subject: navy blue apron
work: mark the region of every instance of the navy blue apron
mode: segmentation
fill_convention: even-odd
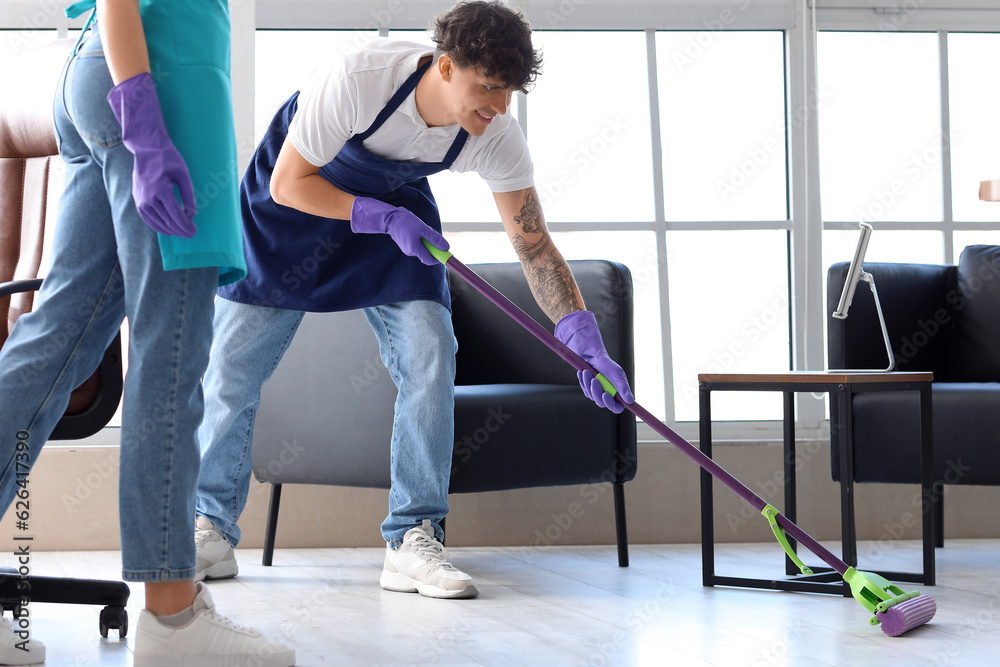
[[[226,299],[254,305],[315,312],[347,310],[411,300],[434,300],[450,308],[444,265],[426,266],[416,258],[405,255],[387,234],[354,234],[348,221],[320,217],[275,203],[269,193],[271,173],[297,107],[297,92],[277,111],[242,180],[240,189],[244,242],[248,272],[246,278],[220,289],[218,294]],[[466,143],[468,133],[462,128],[441,163],[400,162],[376,156],[364,148],[363,141],[377,130],[415,88],[430,61],[408,77],[364,133],[354,135],[331,162],[321,168],[319,174],[339,189],[354,195],[371,197],[407,209],[440,233],[440,216],[426,177],[450,167]]]

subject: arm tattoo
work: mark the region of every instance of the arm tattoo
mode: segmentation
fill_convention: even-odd
[[[513,245],[519,257],[531,290],[538,304],[553,322],[557,322],[564,316],[572,312],[583,309],[575,281],[567,264],[546,233],[532,246],[519,234],[514,236]]]
[[[514,216],[514,220],[521,225],[522,229],[525,234],[534,234],[542,232],[541,216],[541,209],[538,200],[533,191],[529,189],[519,214]]]

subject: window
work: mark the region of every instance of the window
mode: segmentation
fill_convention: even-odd
[[[566,259],[601,259],[620,262],[628,267],[632,277],[633,289],[635,375],[632,389],[639,402],[658,418],[664,419],[664,394],[662,342],[659,278],[659,269],[654,233],[645,231],[612,231],[593,232],[558,232],[553,234],[553,239]],[[587,303],[586,306],[600,317],[601,303]]]
[[[941,264],[945,262],[944,249],[944,235],[941,231],[929,230],[905,231],[876,228],[872,233],[865,257],[865,262],[888,262]],[[824,271],[832,264],[852,260],[860,231],[856,228],[849,230],[826,230],[823,234],[823,247]]]
[[[819,309],[788,311],[788,266],[795,265],[809,277],[807,303],[823,299],[828,265],[852,257],[859,219],[875,224],[868,261],[953,262],[967,244],[1000,243],[1000,204],[978,202],[978,182],[1000,177],[1000,123],[996,119],[1000,93],[989,74],[1000,70],[1000,11],[979,0],[873,12],[870,3],[821,2],[805,21],[798,3],[618,3],[606,1],[523,4],[545,58],[544,72],[530,95],[515,98],[510,113],[524,123],[535,163],[536,184],[558,245],[568,258],[607,257],[629,265],[636,285],[637,397],[648,409],[675,422],[696,420],[698,410],[690,395],[698,373],[710,370],[782,370],[789,365],[789,316],[794,326],[796,360],[821,365],[826,344]],[[376,36],[376,23],[394,26],[389,35],[429,45],[427,3],[401,3],[375,11],[364,3],[292,3],[264,0],[253,4],[256,22],[254,91],[237,78],[236,100],[255,97],[255,134],[259,139],[276,108],[306,81],[314,66]],[[487,185],[477,175],[443,173],[430,178],[450,240],[462,262],[516,261]],[[27,27],[83,25],[50,14],[38,25],[36,4],[20,2],[0,17],[0,61],[55,37],[56,30]],[[713,411],[719,420],[771,420],[781,417],[778,401],[729,405],[721,393]],[[815,129],[785,115],[789,101],[817,97]],[[662,178],[656,178],[651,147],[654,122],[661,138]],[[771,311],[785,318],[750,341],[743,328],[772,319]],[[820,202],[820,220],[798,218],[802,201]],[[649,47],[655,48],[657,100],[650,100]],[[802,400],[797,407],[817,423],[823,413]],[[817,71],[802,67],[814,39]],[[669,294],[659,282],[668,261]],[[231,3],[233,13],[249,11],[247,3]],[[952,143],[943,144],[945,118]],[[798,232],[812,224],[804,241]]]
[[[1000,104],[1000,88],[994,79],[984,73],[1000,71],[1000,34],[949,34],[948,39],[953,215],[955,222],[1000,222],[1000,204],[979,201],[977,188],[980,181],[1000,178],[1000,119],[997,114]],[[955,254],[968,243],[960,243],[956,235]]]
[[[786,241],[787,232],[779,230],[755,230],[751,231],[686,231],[668,232],[667,241],[670,293],[671,339],[674,367],[676,421],[694,421],[698,419],[698,373],[770,372],[789,368],[789,308]],[[782,418],[780,394],[741,394],[720,392],[713,399],[712,415],[715,420],[761,420]]]
[[[946,234],[941,230],[912,229],[922,223],[943,223],[945,216],[943,190],[946,146],[941,127],[941,94],[938,37],[936,33],[820,32],[817,38],[817,73],[821,104],[817,110],[819,121],[819,159],[822,214],[824,222],[852,222],[848,229],[825,228],[822,238],[822,275],[824,304],[828,266],[852,259],[859,232],[856,223],[862,220],[875,226],[866,255],[867,262],[944,263]],[[829,313],[824,312],[823,329],[825,334]]]
[[[875,224],[868,261],[951,262],[968,243],[1000,243],[1000,206],[977,201],[978,181],[999,176],[991,156],[1000,154],[1000,125],[990,115],[1000,105],[995,86],[984,85],[981,73],[999,69],[1000,38],[995,11],[980,33],[949,33],[946,25],[970,23],[920,12],[906,15],[905,33],[872,20],[871,11],[829,7],[816,13],[820,31],[805,36],[800,22],[776,9],[747,6],[723,29],[701,29],[713,9],[666,10],[652,6],[645,30],[602,29],[588,13],[606,11],[613,3],[597,3],[554,24],[535,12],[535,44],[544,52],[544,70],[531,94],[514,100],[510,111],[524,126],[535,164],[535,182],[556,243],[568,259],[604,257],[621,261],[631,268],[636,289],[637,398],[653,413],[679,423],[697,420],[697,373],[709,371],[771,371],[790,367],[793,330],[809,364],[822,363],[826,340],[815,310],[790,312],[790,252],[821,257],[822,267],[795,261],[812,279],[806,300],[822,298],[827,267],[853,256],[859,219]],[[463,262],[516,261],[487,185],[476,175],[443,173],[430,178],[453,250]],[[712,403],[715,419],[757,422],[781,417],[780,399],[767,393],[733,400],[721,393]],[[274,60],[301,49],[301,42],[321,31],[296,31],[286,45],[270,47],[258,36],[258,79],[282,77],[259,68],[262,57],[286,73],[293,69]],[[391,36],[428,44],[424,12],[403,6],[392,18]],[[820,201],[820,230],[809,230],[805,247],[797,235],[803,228],[789,204]],[[817,130],[785,115],[789,99],[816,98]],[[649,46],[655,47],[658,118],[650,118]],[[803,72],[799,46],[815,38],[817,70]],[[659,133],[663,177],[654,182],[653,121]],[[942,102],[948,103],[952,145],[943,143]],[[291,89],[290,83],[267,104],[269,115]],[[948,96],[943,98],[941,63],[947,54]],[[944,196],[945,169],[950,163],[952,191]],[[792,163],[790,137],[805,151]],[[822,420],[822,411],[800,403],[799,408]],[[794,179],[805,171],[816,180]],[[666,274],[669,293],[660,284]]]
[[[788,218],[786,168],[783,35],[779,31],[722,33],[714,36],[708,46],[692,52],[691,45],[706,33],[659,32],[656,41],[666,220],[686,221],[783,221]]]
[[[652,232],[628,231],[601,231],[597,232],[553,232],[553,241],[567,260],[602,259],[619,262],[628,266],[633,279],[634,317],[635,374],[633,391],[642,405],[659,418],[663,418],[664,393],[660,317],[659,269],[657,261],[655,240]],[[477,232],[446,233],[453,254],[465,264],[519,261],[505,232]],[[600,316],[601,304],[587,303],[587,307]]]
[[[255,140],[259,141],[266,130],[275,112],[293,93],[301,89],[317,66],[341,57],[345,52],[360,46],[378,34],[373,31],[323,30],[257,30],[255,36],[255,71],[254,110]]]
[[[666,239],[668,268],[674,407],[677,422],[698,420],[698,374],[783,370],[790,367],[787,232],[784,228],[788,215],[783,36],[780,31],[713,33],[707,46],[691,47],[705,41],[708,33],[662,32],[656,35],[659,99],[664,178],[663,187],[666,222],[698,222],[703,231],[668,231]],[[722,392],[713,401],[714,420],[761,420],[781,418],[781,402],[768,394],[730,395]],[[725,231],[713,226],[712,222],[760,222],[760,230]]]
[[[942,148],[937,34],[929,33],[841,33],[821,32],[818,37],[818,78],[823,100],[818,110],[822,214],[825,221],[865,221],[877,225],[881,222],[942,221]],[[906,247],[917,248],[915,236]]]
[[[607,225],[617,222],[654,221],[654,207],[651,163],[649,102],[644,33],[638,32],[586,32],[535,32],[533,45],[544,53],[543,73],[527,98],[527,136],[535,167],[535,182],[546,218],[549,222],[595,222]]]

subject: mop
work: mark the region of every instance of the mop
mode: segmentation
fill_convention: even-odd
[[[930,621],[936,613],[936,605],[932,597],[916,592],[906,592],[876,573],[859,571],[845,563],[702,452],[684,439],[637,403],[626,403],[619,397],[616,389],[607,379],[528,315],[450,253],[439,249],[423,240],[431,254],[578,371],[588,371],[600,381],[605,390],[627,409],[691,458],[714,477],[723,483],[766,517],[780,545],[804,575],[813,574],[791,548],[786,535],[790,535],[841,575],[850,588],[855,599],[872,614],[869,620],[870,625],[880,625],[885,635],[896,636]]]

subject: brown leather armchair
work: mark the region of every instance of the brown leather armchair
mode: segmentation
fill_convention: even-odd
[[[0,64],[0,247],[0,312],[6,316],[0,330],[0,346],[5,342],[17,318],[32,309],[36,290],[42,285],[48,241],[54,226],[64,167],[58,153],[52,119],[52,101],[59,76],[74,40],[58,40]],[[107,350],[101,363],[88,380],[72,394],[68,410],[56,426],[51,439],[77,439],[87,437],[102,429],[116,412],[123,391],[120,335]],[[99,618],[101,635],[107,638],[109,629],[117,629],[120,637],[125,637],[128,627],[125,607],[130,590],[123,582],[28,576],[31,602],[54,602],[105,606]],[[19,614],[23,583],[12,568],[0,569],[0,605]]]

